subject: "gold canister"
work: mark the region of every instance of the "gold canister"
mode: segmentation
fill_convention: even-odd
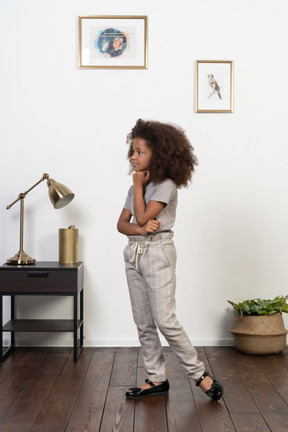
[[[59,229],[59,263],[64,263],[70,264],[78,262],[78,236],[79,230],[74,227],[76,226],[72,225],[67,228],[63,228]]]

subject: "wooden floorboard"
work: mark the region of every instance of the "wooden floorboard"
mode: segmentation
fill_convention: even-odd
[[[223,383],[225,390],[224,398],[219,403],[211,400],[188,378],[170,348],[163,348],[170,385],[169,395],[135,401],[125,399],[125,392],[127,388],[142,384],[146,376],[140,349],[136,347],[120,348],[84,348],[77,363],[73,361],[73,348],[47,348],[15,349],[8,354],[0,365],[0,432],[158,432],[288,432],[288,349],[278,355],[258,356],[242,354],[231,347],[197,347],[199,358],[204,362],[207,369]]]

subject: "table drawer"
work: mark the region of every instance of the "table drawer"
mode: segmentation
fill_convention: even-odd
[[[77,286],[80,290],[82,287],[82,283],[78,283],[78,279],[80,276],[77,271],[55,271],[47,269],[35,270],[29,268],[29,270],[13,271],[6,270],[0,272],[0,292],[3,293],[38,293],[46,293],[61,292],[66,293],[77,292]]]

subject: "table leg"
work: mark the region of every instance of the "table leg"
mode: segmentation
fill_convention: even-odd
[[[78,328],[78,294],[75,294],[74,297],[74,304],[73,321],[73,336],[74,354],[74,362],[77,362],[77,348],[78,334],[77,336]]]
[[[13,295],[11,295],[11,320],[14,320],[15,318],[15,296]],[[11,347],[14,347],[15,343],[15,333],[13,332],[11,332]]]
[[[80,293],[80,320],[81,324],[80,329],[80,349],[82,349],[83,345],[84,332],[83,326],[84,328],[84,321],[83,316],[84,318],[83,311],[83,304],[84,290],[82,289]]]
[[[3,360],[3,328],[3,297],[4,296],[0,295],[0,316],[1,334],[1,348],[0,355],[1,363]]]

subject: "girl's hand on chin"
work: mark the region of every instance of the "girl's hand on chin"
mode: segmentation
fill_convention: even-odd
[[[144,170],[142,171],[136,171],[133,175],[133,181],[134,185],[138,185],[142,186],[148,182],[149,180],[150,173],[148,170]]]

